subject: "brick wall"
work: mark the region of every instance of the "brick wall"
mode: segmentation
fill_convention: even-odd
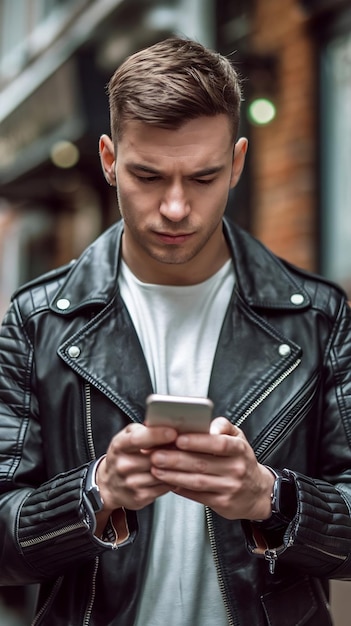
[[[315,270],[317,254],[316,189],[316,97],[317,77],[315,67],[315,55],[313,38],[309,31],[308,19],[297,0],[257,0],[253,20],[252,44],[254,53],[273,54],[277,60],[277,75],[276,94],[277,116],[273,122],[265,127],[253,127],[251,141],[253,205],[253,233],[279,255],[304,268]]]

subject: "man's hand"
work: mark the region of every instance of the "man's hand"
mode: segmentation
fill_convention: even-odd
[[[222,516],[228,519],[267,519],[271,514],[271,496],[274,480],[273,474],[264,466],[259,464],[251,447],[242,431],[223,417],[219,417],[212,421],[209,434],[180,434],[175,441],[176,449],[160,449],[152,451],[150,455],[151,466],[148,470],[163,486],[166,482],[175,493],[206,505]]]
[[[177,437],[177,433],[174,429],[167,427],[148,428],[140,424],[130,424],[116,435],[110,443],[106,456],[98,466],[96,479],[104,504],[103,512],[97,515],[97,519],[102,517],[106,519],[112,511],[121,507],[133,510],[139,510],[151,503],[158,497],[171,490],[171,486],[165,483],[151,472],[151,451],[157,447],[164,449],[170,444],[174,443]]]

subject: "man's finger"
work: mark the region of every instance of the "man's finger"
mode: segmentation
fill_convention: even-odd
[[[174,441],[177,437],[177,433],[174,429],[167,427],[156,427],[150,428],[140,424],[129,424],[124,430],[117,434],[112,442],[113,447],[128,453],[138,452],[142,449],[147,449],[166,445]]]
[[[236,426],[232,424],[229,420],[224,417],[217,417],[211,422],[210,429],[210,434],[225,434],[235,436],[244,436],[241,430]]]

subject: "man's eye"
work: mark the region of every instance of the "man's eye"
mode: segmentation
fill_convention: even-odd
[[[135,174],[136,179],[144,183],[151,183],[156,181],[160,179],[159,178],[158,176],[142,176]]]
[[[213,178],[209,179],[203,179],[199,178],[201,179],[194,179],[195,181],[196,182],[202,185],[208,185],[215,181],[214,180]]]

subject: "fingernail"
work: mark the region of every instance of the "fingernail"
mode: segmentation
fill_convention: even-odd
[[[177,446],[184,448],[186,448],[188,447],[189,439],[187,435],[180,435],[177,439]]]

